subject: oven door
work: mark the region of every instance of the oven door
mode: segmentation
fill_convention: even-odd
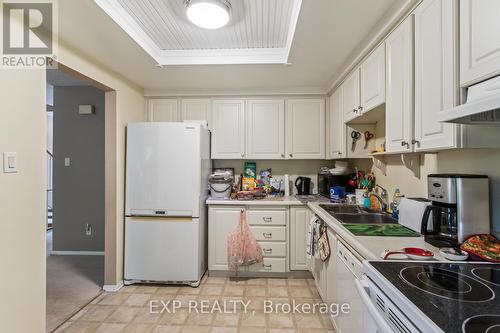
[[[422,331],[415,327],[397,307],[365,274],[360,278],[355,281],[357,289],[364,305],[364,314],[363,333],[397,333],[420,332]]]
[[[361,298],[363,303],[364,308],[363,329],[362,333],[392,333],[394,332],[385,320],[385,319],[373,303],[371,299],[369,279],[365,275],[360,279],[355,280],[356,287]]]

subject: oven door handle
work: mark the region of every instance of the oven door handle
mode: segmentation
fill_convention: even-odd
[[[370,316],[373,318],[377,325],[380,332],[385,333],[394,333],[394,331],[388,324],[386,320],[380,313],[375,306],[371,300],[365,289],[366,288],[371,288],[363,278],[361,279],[354,279],[356,287],[364,305]]]

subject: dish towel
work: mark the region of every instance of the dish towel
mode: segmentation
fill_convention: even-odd
[[[317,219],[314,215],[310,220],[309,223],[308,233],[306,239],[306,255],[308,259],[312,259],[311,258],[314,254],[314,232]]]

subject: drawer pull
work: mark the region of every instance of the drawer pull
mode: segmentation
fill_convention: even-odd
[[[264,217],[262,218],[264,222],[272,222],[272,217]]]
[[[264,238],[272,238],[272,233],[263,233]]]
[[[263,252],[266,254],[272,254],[272,248],[267,248],[263,249]]]
[[[273,269],[272,268],[272,264],[267,265],[265,264],[263,265],[264,269],[269,270]]]

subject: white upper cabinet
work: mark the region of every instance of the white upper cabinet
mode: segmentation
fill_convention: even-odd
[[[500,21],[499,17],[500,11],[500,1],[496,0],[460,0],[460,84],[464,87],[496,75],[500,74]]]
[[[328,124],[329,154],[329,158],[335,159],[336,158],[346,158],[346,126],[344,123],[344,114],[342,106],[342,89],[338,88],[330,97],[329,102],[329,120]]]
[[[412,151],[411,142],[413,135],[412,131],[413,125],[413,61],[412,57],[413,51],[413,45],[411,16],[404,21],[390,34],[386,40],[386,106],[386,152],[405,152]]]
[[[240,159],[245,158],[245,120],[244,116],[245,110],[245,101],[240,99],[215,99],[212,103],[213,116],[212,117],[212,145],[211,154],[213,159]]]
[[[291,99],[287,100],[286,113],[286,133],[287,138],[286,142],[287,158],[298,159],[325,159],[325,99],[310,99]]]
[[[360,68],[361,87],[360,91],[361,105],[361,111],[364,113],[384,103],[385,103],[385,45],[382,44],[363,62]]]
[[[285,158],[285,124],[284,99],[263,99],[261,100],[248,100],[246,112],[246,158],[253,159],[281,159]]]
[[[455,23],[456,1],[424,0],[414,12],[415,25],[415,140],[412,142],[416,151],[451,148],[457,147],[457,125],[448,123],[441,123],[436,120],[439,111],[453,107],[457,101],[458,91],[456,51],[458,46],[456,42],[455,34],[456,30]]]
[[[178,104],[179,104],[177,99],[148,99],[148,121],[153,122],[176,122],[180,121],[179,107]]]
[[[342,84],[341,88],[343,92],[343,105],[344,117],[345,123],[353,119],[359,115],[358,113],[361,112],[360,93],[360,72],[358,68],[350,74]]]
[[[210,127],[211,107],[211,103],[210,99],[181,99],[181,117],[182,121],[197,120],[207,121]]]

